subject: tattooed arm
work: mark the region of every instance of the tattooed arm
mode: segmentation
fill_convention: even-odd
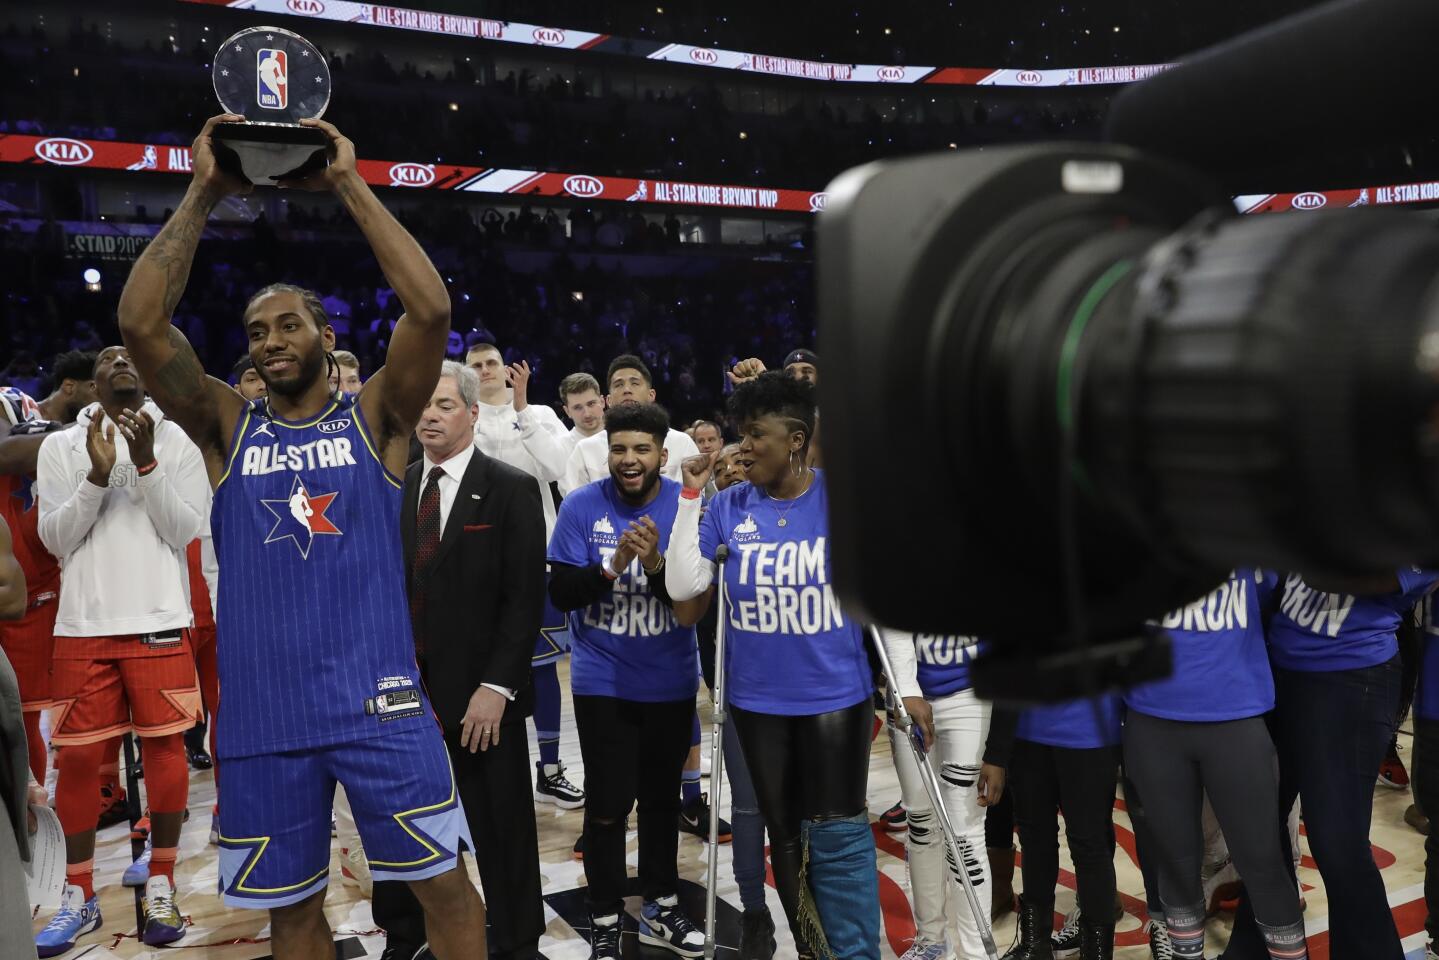
[[[193,180],[179,206],[152,243],[136,261],[121,296],[118,309],[118,321],[124,344],[142,375],[150,394],[166,415],[182,427],[204,454],[213,482],[223,469],[227,441],[245,402],[226,383],[208,376],[184,334],[171,325],[171,317],[187,285],[194,254],[212,208],[228,194],[248,192],[251,186],[222,171],[216,163],[211,135],[216,123],[244,119],[233,115],[222,115],[209,119],[192,146]]]

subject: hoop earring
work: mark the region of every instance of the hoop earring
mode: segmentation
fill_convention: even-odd
[[[796,479],[801,478],[803,471],[803,462],[798,462],[797,464],[799,451],[791,451],[790,464],[791,471]]]

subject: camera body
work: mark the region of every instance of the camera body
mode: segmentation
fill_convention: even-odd
[[[977,634],[994,640],[989,693],[1016,694],[1039,671],[1046,697],[1162,673],[1166,659],[1144,639],[1143,623],[1209,592],[1232,567],[1252,565],[1346,577],[1435,559],[1439,546],[1439,233],[1404,213],[1349,211],[1240,218],[1220,184],[1179,164],[1115,145],[1044,144],[929,156],[857,167],[833,181],[817,231],[820,343],[828,367],[821,391],[838,587],[848,607],[868,620],[903,629]]]

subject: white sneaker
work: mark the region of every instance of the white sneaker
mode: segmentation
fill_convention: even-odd
[[[373,881],[370,868],[363,847],[358,845],[340,850],[342,884],[357,887],[365,898],[373,898]]]
[[[949,954],[945,942],[929,942],[916,938],[900,960],[942,960]]]

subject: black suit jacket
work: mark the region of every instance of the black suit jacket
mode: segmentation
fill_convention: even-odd
[[[446,732],[458,732],[472,693],[484,682],[517,690],[516,700],[506,708],[502,724],[521,723],[533,710],[531,661],[542,620],[546,583],[545,524],[537,485],[531,475],[485,456],[477,447],[462,479],[429,573],[424,610],[425,674],[431,701]],[[407,590],[413,592],[417,505],[425,477],[424,460],[412,463],[406,472],[401,522]]]

